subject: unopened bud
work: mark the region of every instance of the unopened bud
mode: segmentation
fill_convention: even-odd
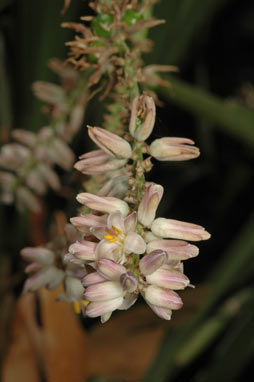
[[[150,275],[163,265],[166,260],[166,252],[165,252],[161,250],[156,250],[146,255],[140,260],[139,265],[140,270],[143,275]]]
[[[88,133],[91,139],[101,148],[111,156],[121,159],[126,159],[130,158],[132,154],[132,150],[130,144],[125,140],[117,135],[110,132],[104,129],[97,127],[92,127],[88,126]]]
[[[139,206],[138,211],[138,219],[143,225],[148,226],[152,223],[155,217],[156,211],[163,194],[163,187],[160,185],[154,184],[149,186],[144,195]]]
[[[149,150],[151,155],[158,160],[163,161],[182,161],[197,158],[200,154],[199,149],[192,145],[195,143],[191,140],[186,138],[175,138],[163,137],[165,138],[157,139],[151,143]]]
[[[153,129],[155,121],[155,104],[153,98],[145,95],[137,96],[133,101],[132,105],[130,122],[129,129],[131,135],[139,141],[145,141],[150,135]]]

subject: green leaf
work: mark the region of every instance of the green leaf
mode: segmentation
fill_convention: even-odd
[[[254,110],[248,108],[240,104],[236,101],[223,100],[196,86],[188,84],[181,80],[171,77],[169,79],[172,88],[160,87],[157,90],[160,97],[179,106],[195,115],[206,119],[214,124],[214,128],[218,128],[224,132],[240,140],[248,146],[252,146],[254,137]]]

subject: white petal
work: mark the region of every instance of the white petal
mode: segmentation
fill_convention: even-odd
[[[126,237],[124,243],[124,248],[126,253],[129,254],[131,253],[142,254],[145,252],[146,248],[146,244],[142,237],[138,234],[134,232],[130,232]]]
[[[137,223],[137,213],[135,212],[133,212],[125,218],[124,222],[125,232],[127,235],[130,231],[131,232],[135,231]]]
[[[110,214],[109,214],[107,222],[107,225],[109,229],[112,229],[112,226],[116,227],[118,229],[123,232],[124,232],[124,219],[120,211],[117,211]]]
[[[106,301],[90,302],[86,309],[86,315],[89,317],[96,317],[104,315],[117,309],[120,307],[123,301],[123,297],[119,297],[114,299]]]
[[[85,291],[84,298],[90,301],[104,301],[114,299],[120,297],[123,293],[123,289],[120,283],[119,282],[111,281],[106,281],[104,282],[88,286]]]

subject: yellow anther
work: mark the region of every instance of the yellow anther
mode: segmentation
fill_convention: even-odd
[[[104,238],[108,240],[110,241],[108,242],[114,242],[118,240],[119,239],[118,236],[122,234],[122,231],[117,228],[114,226],[112,226],[112,230],[111,231],[107,229],[105,229],[105,232],[109,235],[105,235]],[[114,233],[111,232],[113,231]]]
[[[114,226],[112,226],[112,230],[117,234],[119,235],[123,232],[122,231],[118,229]]]
[[[86,307],[89,303],[89,301],[87,300],[82,300],[81,302],[84,307]]]
[[[75,301],[73,305],[74,305],[74,310],[76,314],[80,314],[81,312],[81,306],[80,301]]]
[[[86,300],[82,300],[80,301],[76,301],[73,303],[74,307],[74,310],[76,314],[80,314],[81,312],[81,306],[82,304],[85,308],[89,303],[90,302]]]

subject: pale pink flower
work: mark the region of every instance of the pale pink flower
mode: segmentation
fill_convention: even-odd
[[[129,159],[132,154],[132,149],[129,143],[124,139],[115,134],[112,133],[104,129],[97,127],[92,127],[88,126],[88,133],[91,139],[102,149],[111,156],[120,159]]]
[[[199,149],[193,145],[195,141],[185,138],[179,138],[163,137],[165,138],[156,139],[150,146],[149,151],[152,156],[158,160],[163,161],[182,161],[197,158],[200,154]]]
[[[162,185],[152,184],[147,189],[139,205],[138,212],[138,219],[143,225],[148,226],[152,223],[155,217],[156,211],[163,194],[163,189]]]
[[[155,121],[155,104],[153,98],[145,95],[136,96],[133,101],[132,105],[130,122],[129,126],[129,130],[132,136],[139,141],[145,141],[150,135],[153,129]]]
[[[151,229],[154,234],[159,237],[166,238],[171,238],[195,241],[205,240],[209,239],[211,235],[201,226],[195,224],[174,220],[173,219],[157,218],[152,224]]]
[[[119,211],[109,214],[107,223],[107,227],[101,230],[93,230],[94,234],[101,240],[96,249],[96,255],[98,260],[104,258],[108,258],[115,261],[121,263],[125,263],[126,257],[132,253],[138,254],[142,254],[146,251],[146,246],[145,242],[141,236],[135,232],[136,228],[137,220],[136,213],[134,212],[125,218],[122,215]]]
[[[77,195],[77,200],[82,204],[86,205],[90,209],[104,213],[110,213],[118,210],[119,211],[121,212],[123,216],[127,216],[129,209],[128,205],[126,202],[114,197],[103,197],[88,193],[81,193]]]
[[[127,159],[121,159],[111,158],[113,157],[102,150],[95,150],[84,154],[79,157],[79,161],[75,163],[74,168],[83,173],[83,174],[92,175],[103,173],[121,168],[127,163]]]

